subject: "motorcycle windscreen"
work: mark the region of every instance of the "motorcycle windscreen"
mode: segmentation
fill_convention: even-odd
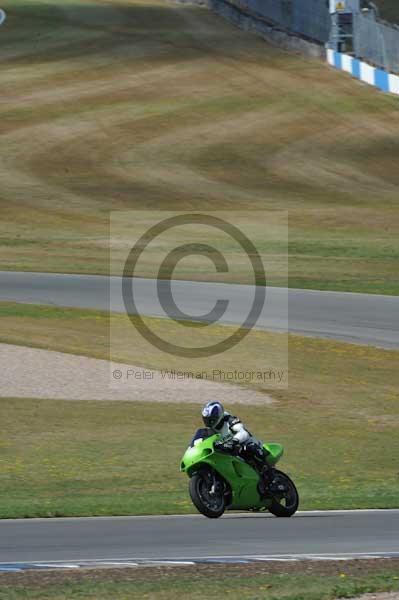
[[[214,433],[211,429],[205,428],[201,428],[196,431],[189,445],[189,447],[194,447],[197,440],[202,440],[212,436]]]

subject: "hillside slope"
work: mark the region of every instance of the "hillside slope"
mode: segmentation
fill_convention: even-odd
[[[108,269],[108,211],[131,208],[218,209],[281,208],[290,210],[290,286],[378,292],[399,293],[397,273],[399,221],[398,201],[399,102],[319,63],[286,53],[247,33],[237,29],[205,9],[152,0],[66,0],[3,0],[9,18],[1,30],[0,83],[2,92],[0,136],[0,268],[34,270],[105,273]],[[277,274],[271,282],[280,284]]]

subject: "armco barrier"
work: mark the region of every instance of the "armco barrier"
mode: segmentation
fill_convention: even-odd
[[[354,35],[353,42],[354,54],[363,60],[384,69],[388,72],[399,74],[399,26],[382,21],[375,16],[374,11],[354,13]]]
[[[372,66],[352,56],[327,49],[327,60],[330,65],[338,69],[345,71],[364,82],[374,86],[383,91],[399,95],[399,76],[394,74],[388,73],[381,69]]]

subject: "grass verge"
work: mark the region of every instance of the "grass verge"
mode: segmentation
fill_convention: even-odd
[[[314,563],[246,565],[199,565],[195,567],[106,569],[74,572],[31,572],[20,574],[0,574],[0,600],[19,600],[23,598],[61,600],[76,598],[92,599],[159,598],[163,600],[174,600],[180,593],[184,598],[197,599],[223,594],[234,600],[279,600],[330,600],[343,597],[348,598],[369,592],[392,591],[399,590],[398,561],[382,560],[378,561],[355,561],[344,563],[331,562],[320,565]]]
[[[199,405],[118,402],[114,403],[8,399],[3,398],[0,403],[2,430],[0,437],[2,496],[0,502],[1,517],[189,512],[193,510],[187,495],[187,480],[177,471],[180,459],[190,435],[200,422]],[[314,339],[291,336],[289,341],[290,383],[288,389],[270,389],[264,381],[251,383],[277,400],[269,406],[242,406],[233,408],[259,437],[282,442],[288,451],[281,466],[293,475],[299,486],[303,508],[398,507],[399,419],[397,352]],[[108,331],[109,317],[103,312],[2,304],[0,341],[35,346],[107,359],[109,348]],[[139,335],[131,344],[123,317],[118,315],[116,319],[120,338],[116,353],[121,361],[156,368],[162,367],[159,356],[150,353]],[[257,332],[241,359],[261,368],[266,349],[273,345],[274,335],[263,332]],[[159,325],[174,335],[180,335],[177,324],[163,320]],[[227,352],[221,356],[219,365],[229,366],[231,358]],[[161,487],[153,472],[169,474]],[[165,439],[165,422],[169,433]]]

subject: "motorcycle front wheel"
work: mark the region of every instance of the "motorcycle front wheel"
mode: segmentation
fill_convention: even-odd
[[[192,475],[190,479],[189,484],[189,491],[191,499],[193,503],[200,513],[209,518],[218,518],[225,512],[225,502],[223,486],[218,481],[216,486],[215,483],[215,478],[212,472],[206,470],[202,470]]]
[[[295,485],[291,479],[283,472],[275,470],[275,476],[273,480],[273,496],[271,504],[268,511],[277,517],[290,517],[294,515],[298,508],[299,504],[299,496]]]

